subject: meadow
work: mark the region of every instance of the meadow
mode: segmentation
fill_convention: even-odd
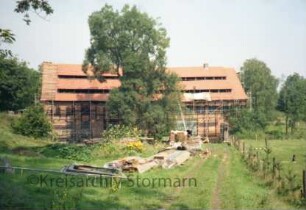
[[[0,209],[16,208],[55,209],[86,209],[108,208],[133,209],[163,208],[167,209],[188,208],[194,209],[198,208],[205,209],[282,209],[303,208],[286,201],[282,196],[277,194],[274,189],[248,168],[240,153],[232,146],[225,144],[204,144],[203,149],[208,148],[212,153],[210,157],[205,159],[197,155],[186,161],[183,165],[168,169],[156,168],[142,174],[128,174],[129,180],[121,180],[120,185],[100,186],[89,185],[67,186],[32,182],[33,177],[43,177],[47,176],[47,180],[66,179],[66,176],[54,173],[33,172],[16,170],[14,174],[6,173],[0,173]],[[125,150],[118,145],[94,146],[70,145],[46,139],[35,139],[13,134],[9,127],[9,118],[2,114],[0,121],[0,158],[7,158],[12,166],[18,166],[45,169],[51,169],[59,171],[63,166],[73,163],[83,163],[101,166],[107,161],[130,155],[135,155],[147,157],[155,153],[165,145],[158,143],[154,145],[145,144],[143,152],[133,152]],[[302,155],[306,152],[304,141],[271,141],[272,150],[276,157],[288,162],[292,153],[296,154],[297,158],[295,165],[298,172],[303,168]],[[165,179],[173,181],[178,180],[196,180],[190,185],[166,185],[152,186],[152,180]],[[262,141],[248,140],[246,144],[261,148]],[[87,177],[80,177],[85,182]],[[68,179],[74,178],[68,175]]]

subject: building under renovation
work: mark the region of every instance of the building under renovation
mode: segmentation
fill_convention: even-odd
[[[100,137],[103,130],[112,124],[120,123],[120,116],[114,119],[109,117],[105,108],[105,104],[108,99],[110,90],[120,86],[119,75],[108,73],[103,74],[105,81],[101,82],[85,74],[82,70],[82,65],[64,64],[56,64],[49,62],[44,62],[41,67],[42,73],[42,88],[41,101],[44,105],[45,109],[53,124],[55,130],[60,138],[75,141],[92,138]],[[178,127],[190,129],[196,135],[219,138],[225,138],[228,130],[228,126],[225,115],[228,111],[246,105],[247,97],[243,89],[238,76],[234,69],[230,68],[216,67],[209,67],[205,65],[201,67],[189,67],[167,68],[168,71],[176,73],[181,79],[181,84],[183,88],[183,96],[181,100],[185,105],[182,110],[182,113],[176,116]]]

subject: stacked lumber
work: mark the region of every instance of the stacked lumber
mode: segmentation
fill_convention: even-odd
[[[109,168],[113,168],[121,170],[123,172],[135,172],[142,173],[151,169],[152,168],[157,166],[158,164],[152,159],[144,159],[140,157],[132,156],[131,157],[127,157],[117,160],[105,164],[104,167]]]
[[[136,157],[136,156],[127,157],[107,163],[103,167],[107,168],[117,169],[123,172],[134,172],[143,173],[149,170],[158,166],[169,169],[175,166],[180,165],[190,158],[190,152],[189,152],[185,150],[164,150],[166,151],[162,151],[151,157],[147,158]]]

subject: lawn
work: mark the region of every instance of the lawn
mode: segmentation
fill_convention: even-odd
[[[223,144],[204,144],[212,151],[212,155],[207,159],[195,156],[188,160],[183,165],[170,169],[155,168],[143,174],[129,174],[129,180],[122,180],[120,189],[115,185],[84,185],[87,177],[64,176],[64,175],[15,171],[15,174],[0,174],[0,208],[4,209],[20,207],[25,208],[46,209],[57,208],[96,209],[115,208],[126,209],[163,208],[167,209],[188,208],[194,209],[198,208],[205,209],[231,209],[235,208],[242,209],[250,208],[255,209],[290,209],[294,208],[280,198],[257,177],[248,170],[239,153],[231,146]],[[113,145],[96,148],[66,145],[48,140],[29,138],[13,134],[9,128],[9,119],[5,116],[0,118],[0,157],[7,157],[13,166],[19,166],[59,170],[64,166],[73,162],[94,164],[100,166],[110,160],[130,154],[130,152]],[[69,187],[42,182],[42,184],[32,183],[32,177],[47,177],[47,180],[56,179],[78,179],[83,180],[82,184]],[[132,155],[138,155],[146,157],[155,153],[161,148],[162,144],[154,146],[145,144],[143,152],[132,153]],[[171,184],[152,185],[153,180],[171,180]],[[192,184],[182,185],[173,185],[176,180],[188,180]],[[78,148],[81,154],[73,156],[68,151],[74,151]],[[299,160],[302,153],[296,152],[298,160],[296,165],[300,164]],[[280,152],[279,158],[286,156]]]
[[[271,157],[275,157],[276,160],[281,162],[282,165],[284,169],[288,171],[290,168],[297,176],[298,182],[302,183],[302,171],[306,169],[306,140],[268,140],[268,145],[272,150]],[[259,151],[259,153],[263,158],[264,156],[263,148],[265,147],[265,141],[263,140],[246,140],[246,145],[247,147],[251,146]],[[292,162],[292,158],[294,154],[295,156],[295,160],[296,161]]]

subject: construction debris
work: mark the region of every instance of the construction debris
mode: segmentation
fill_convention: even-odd
[[[189,134],[185,131],[183,131],[171,130],[169,138],[170,144],[170,145],[174,143],[175,142],[183,142],[187,140],[187,135]]]
[[[204,141],[202,142],[205,143],[209,143],[210,142],[208,137],[205,137]]]
[[[124,174],[122,174],[119,170],[112,168],[98,167],[87,165],[82,165],[72,164],[68,166],[65,166],[61,171],[62,173],[74,175],[91,175],[95,176],[102,175],[100,176],[119,177],[126,178]]]
[[[86,145],[92,145],[96,144],[100,142],[100,139],[98,138],[94,138],[96,139],[87,139],[83,140],[83,143]]]
[[[190,154],[192,154],[188,151],[170,149],[172,150],[166,150],[162,151],[151,157],[147,158],[142,158],[133,156],[131,157],[127,157],[107,163],[103,167],[108,168],[120,170],[123,172],[134,172],[143,173],[149,170],[158,166],[160,166],[163,168],[171,168],[175,166],[180,165],[190,158]]]
[[[177,150],[170,154],[169,155],[163,163],[162,166],[163,168],[167,168],[168,169],[173,167],[177,165],[180,165],[186,161],[190,156],[190,152],[186,151],[179,151]]]
[[[151,158],[152,159],[148,158],[147,159],[139,157],[133,156],[131,157],[127,157],[117,160],[105,164],[104,167],[109,168],[117,169],[122,171],[123,172],[135,172],[142,173],[149,170],[154,167],[158,166],[158,164]]]
[[[151,157],[147,158],[143,158],[135,156],[127,157],[121,159],[115,160],[104,165],[105,168],[117,169],[123,172],[134,172],[143,173],[151,169],[159,166],[163,168],[169,169],[182,164],[192,156],[199,154],[202,158],[206,158],[210,155],[210,151],[207,149],[203,152],[202,147],[203,142],[200,136],[193,137],[187,134],[189,132],[181,131],[171,131],[169,138],[169,146]],[[123,139],[127,142],[131,141],[133,139]],[[206,142],[209,142],[208,137]]]

